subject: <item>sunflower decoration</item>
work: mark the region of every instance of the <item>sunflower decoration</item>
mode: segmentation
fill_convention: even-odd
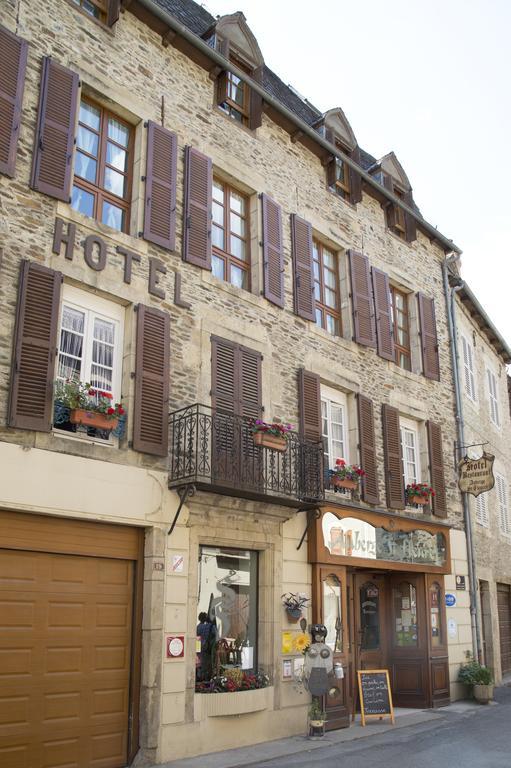
[[[304,654],[311,643],[311,639],[308,633],[303,632],[297,635],[294,641],[294,646],[296,652]]]

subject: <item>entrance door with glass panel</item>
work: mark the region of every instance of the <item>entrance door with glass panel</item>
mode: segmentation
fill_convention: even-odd
[[[395,573],[390,576],[390,654],[391,680],[394,702],[397,706],[410,707],[425,707],[430,705],[430,695],[427,623],[426,619],[424,574]]]
[[[357,571],[353,576],[354,616],[355,669],[380,669],[386,667],[387,657],[387,628],[385,619],[387,615],[387,601],[386,578],[385,574],[373,573],[369,571]]]

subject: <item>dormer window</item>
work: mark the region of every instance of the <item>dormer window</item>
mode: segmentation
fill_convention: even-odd
[[[250,119],[250,89],[241,79],[231,72],[228,71],[221,74],[218,79],[218,91],[217,98],[220,108],[228,114],[231,118],[244,125],[249,125]],[[237,60],[231,57],[231,61],[239,68],[249,73],[247,69]]]
[[[405,172],[394,153],[391,152],[375,163],[369,170],[372,177],[406,206],[413,209],[414,205],[410,182]],[[404,241],[411,242],[417,238],[416,228],[417,228],[415,217],[407,212],[398,204],[394,203],[387,199],[382,199],[382,205],[384,209],[387,228]]]
[[[396,205],[390,204],[387,208],[387,226],[397,235],[403,239],[406,239],[406,230],[405,213],[403,209]],[[393,191],[394,195],[399,199],[404,201],[404,192],[395,186],[394,186]]]
[[[336,157],[329,163],[327,171],[327,182],[330,189],[343,199],[350,201],[350,194],[351,190],[350,179],[350,170],[347,164],[341,159]],[[335,144],[338,149],[346,154],[350,154],[350,151],[345,148],[336,139]]]

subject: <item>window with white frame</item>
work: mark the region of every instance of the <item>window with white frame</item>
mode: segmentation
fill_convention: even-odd
[[[488,503],[487,498],[487,493],[482,493],[477,496],[475,500],[476,516],[476,520],[478,524],[485,527],[489,527]]]
[[[499,524],[501,532],[507,535],[511,535],[511,523],[509,515],[508,500],[508,492],[507,483],[505,479],[502,475],[496,474],[495,478],[499,515]]]
[[[465,391],[469,398],[476,403],[475,375],[474,374],[474,350],[470,341],[464,336],[461,337],[462,342],[464,375],[464,381]]]
[[[497,380],[495,375],[490,368],[486,368],[487,377],[490,412],[490,419],[498,428],[500,425]]]
[[[400,430],[404,485],[421,482],[419,436],[418,423],[408,419],[400,418]]]
[[[347,397],[342,393],[322,386],[321,392],[322,426],[322,435],[324,448],[325,466],[331,469],[335,467],[336,460],[342,458],[349,464],[347,437],[348,433],[347,408]]]
[[[60,319],[56,377],[60,381],[78,381],[90,384],[94,389],[111,394],[113,403],[121,400],[121,377],[124,309],[119,305],[72,286],[64,285]]]

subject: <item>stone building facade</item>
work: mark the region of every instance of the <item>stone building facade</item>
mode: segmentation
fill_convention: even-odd
[[[355,668],[388,665],[397,704],[436,707],[456,696],[456,669],[470,646],[470,616],[462,598],[444,614],[444,589],[453,590],[455,575],[467,575],[465,534],[451,446],[456,438],[451,363],[441,264],[453,245],[420,216],[406,174],[393,153],[378,160],[360,148],[342,109],[322,114],[266,69],[261,51],[241,14],[215,19],[193,2],[135,0],[129,3],[54,0],[40,7],[25,0],[7,0],[0,11],[2,45],[9,57],[8,83],[0,93],[8,118],[1,127],[0,500],[2,572],[11,605],[1,632],[10,663],[6,698],[17,696],[16,711],[0,734],[1,765],[56,765],[78,753],[107,766],[167,760],[305,731],[309,697],[299,680],[301,634],[283,608],[281,596],[289,591],[309,598],[302,618],[327,624],[330,645],[345,675],[332,683],[326,702],[332,728],[348,725],[356,697]],[[123,403],[119,429],[79,426],[54,393],[54,382],[81,379]],[[214,667],[268,676],[269,686],[209,695],[195,688],[209,681],[196,621],[202,611],[217,634]],[[249,418],[294,424],[283,451],[253,445]],[[341,458],[367,472],[355,492],[334,492],[328,471]],[[426,505],[405,501],[404,485],[418,481],[435,488]]]
[[[491,490],[476,497],[470,495],[470,509],[475,549],[475,564],[478,589],[479,628],[483,660],[493,671],[497,684],[511,672],[510,596],[511,540],[511,521],[509,507],[509,475],[510,471],[511,431],[507,367],[511,360],[508,346],[485,315],[469,286],[452,278],[456,293],[457,336],[466,445],[471,447],[462,452],[472,458],[478,458],[485,452],[494,456],[495,485]]]

